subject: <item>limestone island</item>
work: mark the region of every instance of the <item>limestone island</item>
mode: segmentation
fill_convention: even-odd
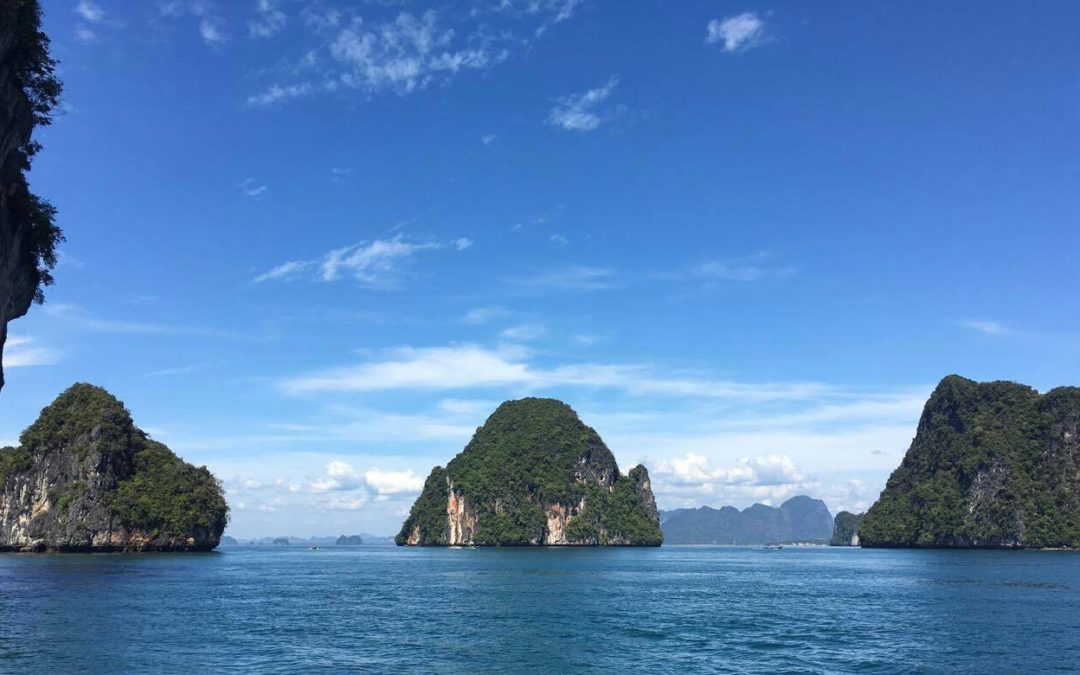
[[[660,546],[663,537],[646,467],[638,465],[622,476],[613,455],[595,431],[583,423],[568,405],[555,399],[529,398],[502,403],[477,431],[464,450],[443,467],[434,467],[395,541],[401,546]]]
[[[221,487],[208,469],[184,463],[162,443],[155,441],[135,426],[126,407],[103,388],[80,383],[63,392],[20,437],[20,446],[0,449],[0,551],[110,552],[115,551],[209,551],[218,545],[227,521],[227,507]]]
[[[925,405],[915,437],[900,466],[892,473],[878,501],[871,507],[855,531],[862,547],[986,548],[1080,548],[1080,387],[1059,387],[1041,395],[1029,386],[1003,381],[980,383],[954,375],[942,380]]]

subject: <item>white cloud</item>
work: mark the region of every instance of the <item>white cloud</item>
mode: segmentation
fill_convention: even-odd
[[[242,193],[246,196],[253,199],[257,199],[264,195],[268,191],[268,187],[266,185],[260,184],[253,178],[247,178],[239,186]]]
[[[317,262],[312,260],[306,260],[304,261],[288,261],[277,266],[261,274],[254,278],[254,283],[259,283],[272,280],[281,279],[292,279],[297,277],[301,273],[316,266]]]
[[[497,139],[497,134],[483,134],[480,139],[483,145],[488,146],[492,145]]]
[[[412,470],[398,471],[381,470],[376,468],[365,471],[363,475],[366,484],[379,495],[390,495],[411,494],[419,492],[423,488],[424,478],[415,474]]]
[[[78,23],[74,30],[74,34],[77,41],[84,44],[90,44],[97,41],[98,37],[95,31],[89,27]]]
[[[281,11],[273,0],[256,0],[256,17],[248,22],[249,34],[253,37],[269,37],[280,31],[285,25],[287,21],[285,13]]]
[[[707,31],[706,44],[723,43],[723,50],[727,52],[736,52],[746,50],[760,43],[765,34],[765,23],[756,12],[745,12],[740,14],[727,17],[721,20],[711,20],[707,25]]]
[[[312,4],[302,9],[300,13],[300,17],[306,27],[320,32],[332,29],[338,26],[341,21],[341,12],[334,8],[321,6],[318,4]]]
[[[775,454],[758,457],[742,457],[732,467],[712,467],[705,456],[687,452],[684,456],[661,462],[657,472],[659,477],[676,485],[687,486],[706,486],[712,484],[735,485],[780,485],[801,482],[803,477],[789,456],[781,454]]]
[[[314,492],[346,492],[364,489],[379,497],[414,494],[422,490],[424,479],[410,470],[397,471],[374,468],[359,472],[346,462],[339,460],[333,460],[326,465],[325,475],[313,481],[310,485],[310,490]]]
[[[20,336],[9,336],[6,343],[3,347],[3,367],[10,368],[47,365],[54,365],[59,359],[59,354],[53,349],[37,345],[33,338]]]
[[[772,254],[767,252],[762,252],[751,256],[711,260],[700,263],[691,269],[691,273],[694,277],[705,280],[714,280],[751,282],[766,279],[784,278],[796,274],[799,270],[795,266],[775,264],[771,262]]]
[[[252,95],[247,98],[248,105],[257,106],[268,106],[283,101],[309,95],[315,92],[316,88],[309,83],[294,84],[286,85],[273,84],[261,93]]]
[[[1000,335],[1009,333],[1011,330],[1003,324],[996,321],[982,320],[959,320],[954,323],[960,327],[972,330],[989,335]]]
[[[580,363],[543,367],[530,362],[528,350],[508,347],[493,349],[469,344],[426,348],[403,347],[387,350],[382,357],[361,364],[320,371],[286,380],[280,386],[288,393],[391,391],[400,389],[445,390],[507,386],[535,390],[566,387],[610,388],[637,395],[647,394],[671,397],[697,397],[761,401],[796,400],[829,394],[828,386],[816,383],[742,383],[691,375],[660,375],[649,365]]]
[[[206,43],[212,45],[219,45],[223,44],[227,41],[227,37],[224,32],[221,21],[208,17],[202,19],[199,24],[199,31],[201,36]]]
[[[572,131],[591,131],[599,127],[603,120],[600,114],[596,112],[596,108],[605,101],[619,82],[618,77],[611,77],[605,85],[579,94],[572,94],[560,98],[550,112],[546,122],[549,125]]]
[[[508,315],[510,311],[503,307],[479,307],[468,310],[460,319],[461,323],[472,324],[482,324],[486,323],[492,319]]]
[[[431,9],[418,17],[403,11],[392,21],[374,25],[369,31],[360,19],[356,19],[346,28],[340,31],[328,48],[332,57],[345,68],[339,75],[341,85],[371,92],[389,89],[403,94],[426,88],[435,78],[452,76],[463,70],[482,70],[503,59],[507,55],[492,52],[484,45],[465,47],[457,46],[455,29],[439,27],[437,13]]]
[[[573,266],[542,273],[531,277],[515,280],[521,285],[547,290],[566,291],[596,291],[614,288],[618,285],[614,269],[586,266]]]
[[[96,3],[91,0],[79,0],[74,12],[85,20],[91,23],[97,23],[102,21],[105,15],[104,10]]]
[[[208,337],[237,338],[236,334],[230,332],[191,325],[178,325],[122,320],[104,319],[94,316],[81,307],[73,304],[57,303],[47,303],[43,308],[44,314],[69,323],[87,331],[116,334]]]
[[[397,287],[403,266],[421,252],[450,248],[461,252],[473,245],[470,239],[460,238],[445,244],[433,241],[412,241],[400,234],[391,239],[367,241],[331,250],[319,258],[285,262],[255,277],[253,281],[259,283],[272,280],[297,278],[314,269],[318,270],[317,279],[326,282],[333,282],[346,275],[368,287],[388,289]]]
[[[569,240],[564,236],[558,233],[554,233],[549,236],[549,241],[561,247],[565,247],[569,244]]]
[[[528,322],[509,327],[500,332],[500,338],[512,341],[529,341],[539,339],[547,334],[547,328],[543,323],[537,322]]]

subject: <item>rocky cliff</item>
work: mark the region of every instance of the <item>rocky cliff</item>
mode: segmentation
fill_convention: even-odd
[[[0,3],[0,387],[3,386],[2,354],[9,322],[26,314],[33,301],[42,299],[41,288],[51,282],[49,271],[55,263],[54,247],[63,237],[53,222],[54,208],[30,192],[25,173],[38,146],[30,139],[34,126],[49,123],[51,110],[56,104],[60,86],[53,75],[54,63],[48,54],[49,39],[39,30],[40,11],[35,0],[6,0]]]
[[[227,521],[227,507],[218,483],[205,467],[197,468],[182,461],[162,444],[153,440],[135,426],[125,406],[105,390],[88,384],[76,384],[58,397],[20,437],[20,447],[0,449],[0,550],[36,551],[209,550],[217,546]]]
[[[706,506],[695,509],[678,509],[661,513],[661,525],[666,542],[672,544],[721,544],[750,545],[792,542],[825,543],[832,534],[833,520],[824,501],[806,496],[796,496],[786,501],[779,507],[755,504],[741,511],[730,505],[717,509]]]
[[[862,547],[969,547],[1002,548],[1080,547],[1080,388],[1061,387],[1041,395],[1030,387],[1011,382],[978,383],[955,375],[944,378],[926,404],[913,441],[900,466],[892,474],[878,501],[870,508],[858,529]]]
[[[833,532],[830,542],[830,546],[860,546],[860,541],[858,530],[865,514],[856,514],[846,511],[842,511],[835,517]]]
[[[647,469],[640,465],[621,476],[613,455],[594,430],[583,424],[568,405],[553,399],[529,398],[503,403],[477,431],[468,446],[445,466],[433,469],[395,541],[400,545],[658,545],[663,541]]]

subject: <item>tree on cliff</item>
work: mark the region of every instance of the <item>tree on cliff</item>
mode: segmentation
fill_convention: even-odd
[[[61,84],[55,74],[56,60],[51,57],[49,37],[41,30],[41,9],[38,0],[5,0],[0,6],[0,122],[0,351],[6,339],[8,322],[25,314],[33,302],[41,303],[44,299],[43,289],[53,282],[51,271],[56,263],[56,247],[64,238],[55,221],[56,210],[50,203],[30,191],[26,173],[30,168],[32,159],[42,146],[33,137],[34,128],[51,123],[61,90]],[[4,384],[0,367],[0,388]]]

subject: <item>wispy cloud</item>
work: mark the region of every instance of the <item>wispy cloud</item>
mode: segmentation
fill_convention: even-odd
[[[987,320],[958,320],[954,322],[957,326],[982,333],[988,335],[1003,335],[1014,332],[1010,328],[1000,322]]]
[[[265,90],[248,98],[250,105],[266,105],[316,93],[352,89],[371,94],[387,91],[406,94],[425,89],[434,82],[446,82],[463,71],[484,71],[508,57],[508,51],[494,48],[487,39],[477,36],[465,42],[459,40],[456,30],[440,25],[438,13],[430,10],[418,16],[404,11],[388,22],[369,24],[356,16],[340,29],[326,48],[335,68],[322,74],[321,79],[289,83],[274,83]],[[341,20],[340,16],[321,13],[320,17],[337,16],[334,25]],[[306,21],[317,22],[314,14],[308,14]]]
[[[98,38],[97,33],[91,28],[82,24],[77,24],[74,30],[75,39],[82,44],[90,44],[96,42]]]
[[[737,52],[746,50],[760,44],[765,34],[765,22],[756,12],[745,12],[718,20],[711,20],[707,25],[707,36],[705,42],[709,44],[722,43],[722,50],[728,52]]]
[[[579,265],[548,271],[529,277],[520,278],[515,281],[520,285],[542,290],[565,291],[596,291],[616,288],[618,284],[615,271],[609,268],[586,266]]]
[[[461,252],[473,245],[470,239],[462,238],[446,243],[434,241],[414,241],[400,234],[393,238],[362,242],[329,251],[319,258],[288,261],[254,277],[254,284],[274,280],[295,279],[307,276],[314,280],[333,282],[347,276],[371,288],[391,289],[397,287],[402,273],[402,267],[422,252],[449,248]]]
[[[215,45],[219,45],[223,44],[227,41],[227,37],[223,31],[222,27],[222,23],[218,20],[210,18],[205,18],[200,21],[199,28],[200,35],[208,44]]]
[[[497,134],[483,134],[480,138],[482,144],[486,146],[492,145],[497,139]]]
[[[78,15],[87,22],[94,23],[101,22],[105,17],[104,10],[96,3],[91,0],[79,0],[74,11]]]
[[[215,4],[210,0],[165,0],[158,3],[159,13],[161,17],[174,19],[187,16],[198,19],[198,28],[200,36],[208,45],[219,46],[225,43],[228,39],[224,30],[225,24],[224,20],[218,15]]]
[[[253,199],[257,199],[263,196],[268,190],[268,186],[259,183],[253,178],[247,178],[240,184],[239,188],[244,195]]]
[[[44,314],[63,321],[87,331],[106,333],[138,335],[159,335],[236,338],[236,333],[191,325],[180,325],[109,319],[104,319],[93,315],[78,305],[59,303],[48,303],[43,308]]]
[[[59,353],[49,347],[38,345],[33,338],[22,336],[9,336],[4,347],[3,366],[7,368],[49,365],[55,364],[59,359]]]
[[[571,131],[585,132],[594,130],[600,126],[604,119],[597,109],[609,96],[614,89],[618,85],[619,79],[613,76],[602,86],[581,93],[568,95],[560,98],[550,112],[546,121],[548,125]]]
[[[271,37],[282,29],[287,24],[287,18],[284,12],[280,10],[274,0],[256,0],[256,16],[248,22],[249,34],[253,37]]]
[[[768,252],[760,252],[750,256],[708,260],[691,267],[690,274],[694,277],[701,280],[751,282],[769,279],[778,279],[788,277],[798,273],[798,267],[776,263],[774,254]]]
[[[569,240],[564,236],[558,233],[554,233],[549,236],[549,242],[557,245],[561,247],[565,247],[569,244]]]
[[[530,361],[528,351],[517,348],[490,349],[475,344],[426,348],[403,347],[387,351],[383,357],[355,365],[320,371],[285,380],[281,388],[289,393],[389,391],[398,389],[447,390],[507,386],[535,390],[564,387],[611,388],[630,393],[680,397],[689,396],[767,401],[800,398],[827,393],[827,388],[817,383],[750,384],[693,376],[658,375],[653,367],[642,364],[617,364],[578,363],[544,367]]]
[[[547,333],[547,326],[541,322],[533,321],[514,325],[505,329],[500,332],[500,337],[505,340],[521,342],[535,340],[545,336]]]
[[[105,12],[100,6],[91,0],[80,0],[74,10],[75,14],[79,16],[83,22],[77,23],[74,30],[75,39],[84,44],[89,44],[97,41],[98,37],[97,32],[90,25],[103,23],[105,16]]]
[[[493,319],[509,315],[510,311],[504,307],[481,307],[470,309],[460,318],[460,322],[468,324],[473,324],[477,325],[487,323]]]

